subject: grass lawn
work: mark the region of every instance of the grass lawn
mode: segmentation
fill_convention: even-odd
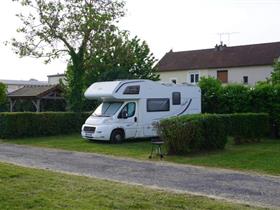
[[[227,145],[225,150],[206,153],[192,154],[185,156],[165,156],[164,161],[167,161],[184,164],[189,164],[216,167],[227,168],[241,170],[252,171],[275,175],[280,175],[280,140],[263,139],[261,143],[242,145],[233,145],[231,140]],[[71,135],[67,136],[46,137],[38,138],[32,138],[13,140],[8,140],[7,142],[45,147],[88,152],[92,152],[120,156],[130,157],[144,160],[148,160],[151,148],[151,145],[149,141],[135,142],[127,142],[122,144],[114,145],[106,143],[102,143],[90,142],[83,139],[78,135]]]
[[[157,190],[153,190],[138,186],[133,186],[84,177],[56,173],[43,170],[31,169],[0,163],[0,210],[23,209],[99,209],[173,209],[171,210],[180,209],[256,209],[243,205],[235,204],[223,201],[219,201],[199,196],[193,196],[185,194],[176,194]]]

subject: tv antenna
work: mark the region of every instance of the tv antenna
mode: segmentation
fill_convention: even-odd
[[[231,35],[237,34],[240,32],[224,32],[220,33],[216,33],[219,35],[220,43],[224,42],[222,40],[223,36],[227,36],[228,42],[227,44],[230,45],[230,39]]]

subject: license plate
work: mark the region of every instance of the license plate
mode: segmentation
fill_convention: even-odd
[[[92,137],[92,134],[90,133],[85,133],[85,136],[88,137]]]

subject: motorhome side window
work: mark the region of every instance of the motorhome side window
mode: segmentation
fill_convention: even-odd
[[[133,117],[135,113],[136,105],[134,102],[129,102],[131,103],[127,103],[123,108],[120,113],[119,112],[118,118],[126,118]],[[125,112],[125,117],[124,115]]]
[[[179,92],[173,92],[172,95],[172,104],[175,105],[180,105],[181,103],[181,93]]]
[[[127,95],[132,94],[139,94],[140,90],[140,86],[138,85],[134,86],[136,85],[132,86],[130,86],[126,87],[123,93],[124,94],[129,94]]]
[[[168,98],[160,98],[156,99],[147,99],[147,112],[154,112],[169,111],[170,109],[170,102]]]

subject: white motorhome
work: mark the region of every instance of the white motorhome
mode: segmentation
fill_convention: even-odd
[[[165,84],[148,80],[127,80],[123,81],[117,81],[101,82],[93,83],[86,91],[84,96],[88,99],[100,99],[102,102],[89,118],[86,121],[82,128],[81,134],[83,138],[95,140],[109,140],[114,143],[120,142],[124,139],[152,137],[157,136],[156,124],[159,120],[173,116],[178,116],[188,114],[201,113],[201,92],[199,87],[185,84]]]

